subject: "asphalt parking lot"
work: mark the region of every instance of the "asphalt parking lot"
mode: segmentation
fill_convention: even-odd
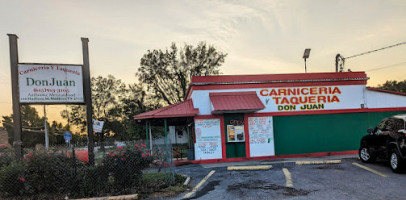
[[[406,192],[405,188],[406,178],[406,173],[397,174],[393,173],[386,162],[382,162],[370,164],[363,163],[354,155],[349,156],[345,156],[310,158],[303,158],[276,160],[243,162],[233,163],[223,163],[181,166],[176,168],[177,172],[184,174],[191,177],[190,188],[188,191],[170,199],[324,199],[366,199],[370,200],[375,199],[406,199]],[[265,169],[252,170],[246,169],[242,169],[238,170],[238,167],[257,167]]]

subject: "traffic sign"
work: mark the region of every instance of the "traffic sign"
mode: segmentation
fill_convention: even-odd
[[[72,138],[72,133],[68,132],[70,131],[65,131],[64,134],[64,138],[67,144],[68,143],[69,143]]]
[[[93,120],[93,131],[96,132],[102,132],[103,127],[104,123],[103,121]]]

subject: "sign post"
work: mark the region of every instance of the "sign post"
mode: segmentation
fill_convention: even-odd
[[[92,114],[91,83],[89,65],[88,38],[81,38],[83,54],[83,65],[67,64],[52,64],[30,63],[19,63],[17,41],[18,37],[14,34],[8,34],[10,50],[10,61],[12,88],[13,112],[13,124],[14,140],[13,145],[15,149],[18,160],[22,160],[22,147],[21,135],[22,131],[21,118],[21,104],[82,104],[86,104],[87,116],[88,146],[89,160],[89,164],[94,165],[94,141],[92,121]],[[66,136],[65,140],[69,142],[72,137],[70,132],[70,136]],[[44,123],[46,128],[46,120]]]
[[[21,144],[22,146],[21,137],[22,128],[21,121],[21,117],[19,97],[18,73],[18,61],[19,63],[18,54],[17,35],[13,34],[8,34],[9,38],[10,54],[10,61],[12,89],[12,93],[13,115],[13,125],[14,139],[13,146],[15,150],[16,156],[19,161],[22,159],[22,153]]]
[[[88,135],[88,149],[89,163],[90,165],[94,165],[94,140],[92,120],[93,110],[92,106],[91,91],[90,69],[89,64],[89,57],[88,42],[89,42],[88,38],[81,38],[82,43],[83,61],[83,70],[84,88],[84,92],[86,104],[86,116]]]

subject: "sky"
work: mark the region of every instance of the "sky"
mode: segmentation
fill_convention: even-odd
[[[72,0],[67,1],[41,0],[0,0],[0,92],[0,116],[12,114],[9,46],[7,33],[16,34],[19,38],[18,43],[20,62],[82,64],[81,36],[89,38],[90,69],[91,76],[105,76],[111,74],[127,83],[137,82],[135,77],[142,55],[151,49],[166,49],[173,41],[180,46],[184,44],[196,45],[201,41],[205,41],[220,51],[228,54],[222,67],[222,73],[227,75],[240,74],[261,74],[304,73],[303,50],[311,47],[310,57],[307,61],[307,72],[335,72],[335,57],[337,52],[346,57],[406,41],[406,1],[384,0],[380,1],[374,0],[285,0],[281,1],[267,0],[252,0],[248,1],[230,0],[179,0],[175,1],[161,0],[120,0],[112,1],[102,0],[94,1]],[[406,69],[406,44],[396,47],[346,60],[345,68],[354,71],[365,71],[370,79],[367,85],[376,86],[388,80],[405,81]],[[48,117],[52,120],[61,120],[59,113],[65,106],[47,106]],[[44,109],[37,106],[40,116]]]

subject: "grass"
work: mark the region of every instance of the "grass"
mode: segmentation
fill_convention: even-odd
[[[175,174],[173,177],[171,173],[164,172],[160,172],[154,173],[150,172],[148,173],[144,173],[142,178],[139,191],[143,191],[143,193],[139,195],[142,197],[151,197],[155,198],[164,197],[174,196],[185,191],[186,187],[182,185],[186,179],[185,177],[179,174]]]

